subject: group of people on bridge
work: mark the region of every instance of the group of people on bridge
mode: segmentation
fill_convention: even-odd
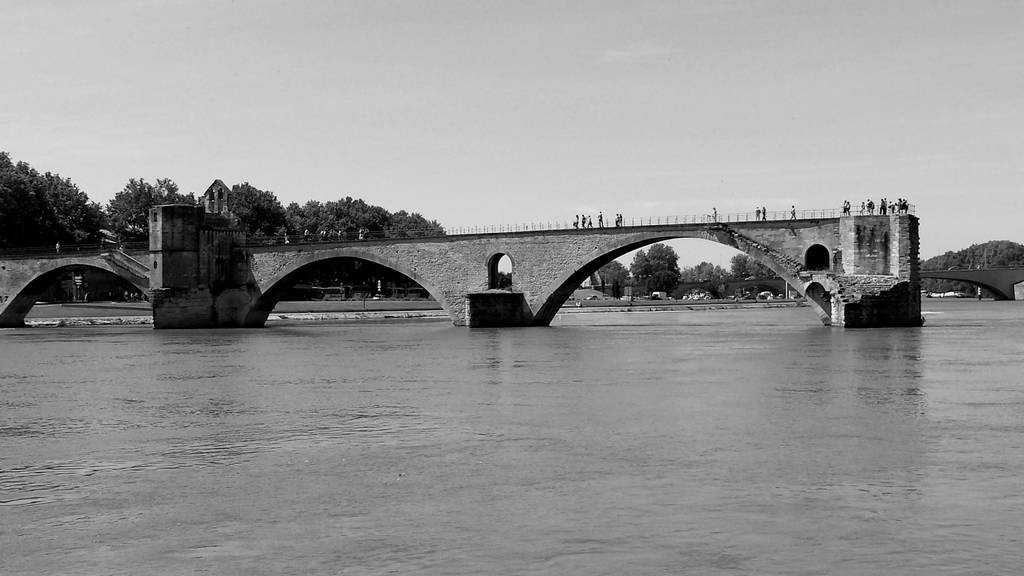
[[[877,206],[878,214],[883,215],[908,214],[910,208],[909,201],[901,197],[894,202],[889,201],[885,198],[882,198]],[[873,200],[869,199],[861,203],[860,211],[860,215],[874,215],[876,210],[876,205]],[[842,212],[843,216],[847,216],[851,215],[851,205],[849,201],[844,201]]]
[[[361,240],[365,240],[368,236],[370,231],[366,228],[361,227],[353,234],[337,230],[326,230],[322,229],[311,234],[308,229],[303,230],[301,238],[301,242],[305,243],[316,242],[333,242],[356,239]],[[290,244],[290,238],[286,233],[283,237],[283,244]]]
[[[579,214],[574,216],[573,229],[590,229],[594,228],[594,224],[592,218],[587,215]],[[616,214],[614,220],[614,227],[619,227],[623,226],[624,219],[622,214]],[[605,227],[603,212],[599,212],[598,219],[598,228],[601,228]]]

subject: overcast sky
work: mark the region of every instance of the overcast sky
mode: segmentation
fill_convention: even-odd
[[[272,190],[283,203],[358,197],[391,210],[416,211],[448,227],[570,219],[577,212],[653,216],[774,209],[835,207],[845,200],[909,197],[921,218],[922,257],[993,239],[1024,241],[1024,1],[665,1],[322,1],[0,0],[0,149],[38,168],[71,178],[94,200],[104,204],[133,177],[174,179],[184,191],[201,192],[216,178]],[[685,263],[707,254],[706,241],[677,242]]]

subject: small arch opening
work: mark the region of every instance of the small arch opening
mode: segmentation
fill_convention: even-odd
[[[823,320],[830,318],[832,309],[832,296],[820,283],[812,282],[805,289],[805,297],[810,300],[816,303],[820,309],[819,314],[823,316]]]
[[[809,270],[829,270],[831,262],[831,256],[828,248],[819,244],[814,244],[808,248],[805,254],[805,268]]]
[[[512,289],[512,277],[513,267],[511,258],[506,254],[499,253],[492,256],[488,263],[488,289]]]

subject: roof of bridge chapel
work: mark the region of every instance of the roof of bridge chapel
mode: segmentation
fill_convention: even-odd
[[[222,190],[225,192],[230,192],[230,188],[220,179],[215,179],[207,189],[204,194],[204,197],[210,197],[211,194],[218,190]]]

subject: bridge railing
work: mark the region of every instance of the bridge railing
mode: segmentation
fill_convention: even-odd
[[[587,215],[588,223],[583,225],[577,220],[508,224],[456,227],[446,229],[448,235],[464,235],[540,231],[652,226],[692,224],[741,223],[763,221],[779,221],[799,219],[837,218],[845,216],[869,215],[867,211],[861,213],[859,207],[853,208],[847,213],[841,208],[772,210],[761,212],[757,211],[730,213],[713,213],[666,216],[623,216],[621,223],[617,224],[614,215],[602,222],[594,221],[592,215]],[[906,210],[898,213],[914,214],[917,208],[911,204]],[[879,214],[876,209],[871,215]]]
[[[55,259],[82,256],[95,256],[113,250],[120,250],[131,253],[140,252],[148,252],[149,248],[148,241],[138,241],[136,242],[110,242],[75,244],[63,244],[57,245],[4,248],[0,248],[0,258],[21,258],[44,259],[50,258]]]
[[[465,226],[447,228],[444,233],[438,235],[436,228],[419,230],[415,229],[352,230],[346,231],[326,230],[309,233],[269,236],[249,236],[244,244],[250,247],[301,244],[420,238],[433,238],[447,236],[490,234],[563,230],[585,230],[623,227],[632,228],[654,226],[697,224],[765,222],[803,219],[834,218],[863,215],[857,206],[845,215],[842,208],[773,210],[730,213],[712,213],[669,216],[624,216],[618,224],[614,216],[595,222],[591,215],[586,215],[589,226],[569,219],[527,223]],[[148,252],[148,241],[136,242],[62,245],[59,252],[54,246],[0,249],[0,258],[64,258],[73,256],[97,255],[117,248],[127,252]],[[915,205],[910,205],[904,213],[915,214]]]

